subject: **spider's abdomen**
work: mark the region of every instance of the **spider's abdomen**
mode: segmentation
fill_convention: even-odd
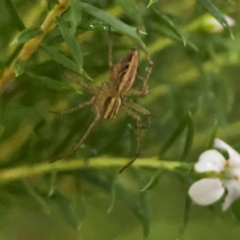
[[[112,75],[110,77],[111,85],[118,95],[123,95],[127,93],[131,88],[135,81],[137,73],[139,57],[138,49],[134,48],[129,52],[129,53],[114,66]]]
[[[114,119],[120,108],[122,101],[121,97],[116,96],[116,94],[112,92],[108,84],[104,83],[99,89],[98,92],[95,97],[94,104],[93,102],[94,111],[98,112],[101,116],[102,118],[107,119]]]
[[[110,96],[105,99],[105,100],[101,110],[101,116],[106,119],[114,119],[119,110],[122,101],[121,98],[115,98]]]

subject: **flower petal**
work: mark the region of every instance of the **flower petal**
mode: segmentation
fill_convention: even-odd
[[[240,155],[237,151],[236,152],[233,148],[223,141],[221,139],[215,138],[214,145],[215,148],[218,148],[223,149],[227,151],[229,155],[229,161],[230,165],[236,165],[240,164]]]
[[[221,154],[216,150],[212,149],[204,152],[201,154],[198,161],[195,165],[195,170],[198,172],[209,172],[207,171],[221,172],[224,168],[226,161],[222,154]]]
[[[232,203],[235,200],[239,197],[240,197],[240,181],[236,180],[225,180],[227,181],[223,181],[228,191],[228,193],[225,198],[225,200],[222,206],[222,210],[225,211]]]
[[[230,16],[225,16],[225,18],[229,26],[234,26],[235,24],[235,20],[229,17]]]
[[[212,179],[204,178],[194,183],[189,189],[188,193],[192,200],[196,203],[200,205],[209,205],[215,202],[221,198],[225,191],[220,180],[221,179]]]
[[[238,178],[236,179],[240,180],[240,165],[235,165],[231,167],[231,171],[233,176],[235,177],[233,178]]]

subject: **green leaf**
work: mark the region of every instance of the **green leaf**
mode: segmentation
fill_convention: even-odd
[[[50,173],[50,185],[48,193],[48,197],[52,197],[53,193],[54,194],[56,187],[57,172],[54,172]]]
[[[168,28],[161,26],[159,26],[155,29],[158,31],[170,38],[174,40],[175,41],[181,41],[182,43],[182,39],[177,36],[175,35],[177,34],[171,33],[173,32],[168,30],[170,29],[166,29]],[[199,49],[194,43],[187,39],[186,40],[186,45],[193,49],[194,51],[198,52],[199,50]]]
[[[41,47],[51,58],[52,59],[58,63],[61,64],[66,67],[76,72],[79,72],[78,66],[72,61],[66,57],[54,48],[46,45],[41,45]]]
[[[18,13],[13,3],[12,4],[12,0],[6,0],[4,1],[8,10],[9,14],[11,17],[13,21],[13,22],[19,31],[21,31],[25,29],[25,26],[20,17],[18,14]]]
[[[41,34],[42,33],[42,29],[40,27],[36,27],[34,28],[30,28],[23,30],[16,38],[15,37],[11,43],[11,45],[19,43],[25,43],[32,39],[33,38]]]
[[[32,83],[37,85],[44,86],[48,88],[60,91],[75,92],[76,92],[74,88],[70,85],[66,83],[58,81],[55,80],[45,76],[40,75],[32,71],[30,72],[26,72],[26,75],[30,78],[31,82]]]
[[[95,20],[93,21],[84,21],[80,22],[80,24],[78,26],[79,33],[83,31],[81,30],[92,30],[96,31],[98,30],[102,31],[106,31],[106,28],[107,30],[109,25],[101,21],[97,21]]]
[[[107,211],[107,212],[109,215],[112,211],[115,205],[116,199],[116,183],[115,179],[112,179],[111,190],[111,199],[109,207]]]
[[[142,25],[143,21],[142,20],[141,14],[139,14],[139,11],[137,7],[137,4],[132,2],[128,0],[117,0],[117,2],[123,9],[125,14],[130,18],[136,23],[140,25]]]
[[[218,127],[218,122],[219,121],[215,120],[212,131],[210,138],[210,140],[207,146],[207,149],[212,149],[214,144],[214,139],[216,138]]]
[[[6,128],[4,125],[0,124],[0,138],[4,132]],[[0,115],[2,115],[1,112]]]
[[[149,234],[150,230],[150,224],[149,207],[149,202],[148,193],[147,191],[143,191],[141,192],[140,193],[140,206],[142,213],[142,220],[144,235],[145,238],[147,238]],[[138,174],[138,176],[140,187],[141,190],[146,184],[146,179],[145,175],[143,171],[139,169],[137,172]]]
[[[134,155],[136,152],[137,143],[136,134],[136,127],[135,127],[130,124],[128,124],[128,128],[130,132],[130,139],[131,143],[130,148],[130,155]]]
[[[58,191],[55,191],[54,195],[52,197],[57,203],[60,210],[64,218],[70,225],[71,226],[75,229],[80,230],[81,224],[80,220],[78,218],[75,213],[75,211],[73,211],[71,205],[71,201],[64,196]]]
[[[219,10],[211,1],[207,0],[196,0],[215,18],[227,31],[228,31],[232,39],[234,39],[234,37],[232,33],[231,29],[226,20],[225,17]]]
[[[37,203],[41,208],[44,213],[48,215],[52,212],[51,211],[45,200],[30,186],[25,180],[24,182],[23,182],[26,189],[29,194]]]
[[[116,194],[122,198],[122,199],[125,203],[131,210],[141,222],[143,226],[144,233],[145,235],[148,231],[148,227],[146,223],[146,219],[145,212],[143,211],[138,199],[137,199],[129,192],[118,182],[116,180]],[[86,170],[81,170],[79,176],[82,178],[92,184],[99,187],[105,191],[109,193],[111,189],[111,185],[109,181],[106,181],[99,177]]]
[[[186,228],[188,221],[190,213],[192,202],[189,196],[187,194],[185,201],[184,213],[183,218],[183,223],[182,223],[180,228],[179,230],[179,234],[178,239],[180,239],[180,238],[184,232]]]
[[[80,73],[77,64],[72,61],[63,55],[55,49],[55,48],[44,45],[41,45],[41,48],[55,61],[60,64],[61,64],[67,68],[68,68],[74,71],[79,73],[82,76],[88,79],[88,80],[92,80],[92,78],[86,73],[84,69],[81,69]]]
[[[81,226],[81,224],[83,221],[86,215],[85,210],[85,201],[83,196],[81,192],[80,191],[76,193],[76,204],[75,211],[74,211],[76,214],[80,222],[78,230],[80,230]]]
[[[166,171],[162,169],[158,169],[160,170],[157,170],[150,180],[141,190],[141,192],[143,192],[151,189],[158,184],[159,180],[163,175],[165,172]]]
[[[146,50],[146,46],[140,37],[137,32],[137,29],[126,24],[121,21],[113,16],[104,11],[85,3],[82,3],[82,9],[89,14],[95,17],[108,24],[120,32],[124,34],[128,35],[138,41],[141,46],[144,50]]]
[[[226,93],[226,99],[227,97],[226,106],[227,104],[226,109],[226,111],[229,112],[232,110],[233,105],[235,101],[234,102],[235,98],[235,92],[231,83],[231,81],[229,77],[227,76],[225,77],[223,77],[222,80],[223,87]]]
[[[177,36],[181,38],[184,46],[186,46],[186,40],[182,32],[181,31],[173,22],[168,16],[155,9],[153,9],[153,11],[160,21],[167,27],[174,32]]]
[[[157,0],[150,0],[148,5],[147,8],[148,8],[153,4],[159,1]]]
[[[68,27],[66,23],[63,19],[58,17],[57,20],[58,25],[62,35],[65,41],[68,46],[71,53],[76,62],[80,73],[82,72],[83,60],[83,56],[78,44],[76,41],[76,40]]]
[[[53,6],[60,3],[59,2],[58,0],[47,0],[48,5],[48,9],[49,11],[52,10]]]
[[[76,194],[75,192],[76,198],[76,204],[75,211],[78,217],[78,219],[82,222],[84,220],[85,216],[85,202],[84,198],[81,184],[81,180],[79,179],[77,175],[78,175],[77,171],[75,174],[75,178]]]
[[[71,22],[71,31],[73,35],[75,34],[78,24],[81,20],[81,4],[80,0],[71,0],[70,14]]]
[[[239,199],[235,201],[234,201],[232,205],[231,204],[231,209],[235,217],[238,221],[239,223],[240,221],[240,200]]]
[[[142,223],[144,236],[145,237],[148,235],[149,231],[149,222],[147,218],[147,214],[145,209],[142,208],[144,207],[140,205],[138,200],[131,194],[119,183],[117,185],[117,191],[119,196],[121,196],[121,197],[126,204],[133,212],[141,222]]]
[[[169,139],[162,147],[160,150],[159,157],[162,158],[165,152],[171,147],[174,142],[180,135],[184,130],[188,124],[189,118],[188,114],[187,116],[184,117],[180,122],[178,126],[172,134]]]
[[[192,146],[194,135],[194,124],[193,117],[190,111],[188,114],[188,127],[186,139],[184,148],[183,153],[181,157],[181,160],[185,160],[185,159],[187,156]]]
[[[21,59],[17,59],[17,60],[14,64],[14,73],[16,77],[17,77],[24,73],[25,69],[26,61],[25,61]]]

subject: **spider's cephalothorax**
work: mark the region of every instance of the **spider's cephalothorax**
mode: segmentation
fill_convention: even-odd
[[[115,65],[112,64],[112,43],[110,40],[109,45],[109,73],[110,71],[109,81],[105,83],[100,87],[91,86],[81,81],[77,81],[82,87],[89,91],[94,95],[90,101],[80,104],[78,106],[61,112],[51,111],[50,112],[62,115],[76,111],[86,106],[92,105],[92,109],[95,114],[95,119],[81,139],[75,146],[75,147],[57,159],[64,158],[78,149],[87,137],[93,128],[99,121],[101,118],[108,119],[114,119],[119,111],[120,107],[127,112],[130,116],[136,120],[137,124],[137,147],[135,155],[131,161],[120,170],[120,172],[133,163],[139,155],[140,151],[140,135],[142,126],[141,119],[138,113],[142,113],[148,117],[148,128],[151,124],[151,115],[149,111],[138,105],[125,99],[123,95],[145,96],[148,92],[147,82],[151,73],[153,64],[148,55],[146,53],[149,64],[147,71],[146,77],[144,78],[139,77],[143,82],[141,90],[137,90],[132,87],[137,77],[137,71],[139,59],[139,53],[137,48],[132,49]]]

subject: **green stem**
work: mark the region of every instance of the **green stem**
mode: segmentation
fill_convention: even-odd
[[[4,183],[33,176],[41,175],[46,173],[57,172],[82,169],[100,169],[111,168],[115,167],[120,169],[122,167],[129,161],[123,158],[114,159],[110,158],[95,158],[87,161],[76,159],[66,161],[62,160],[52,163],[44,163],[38,164],[31,166],[25,166],[7,169],[0,171],[0,183]],[[131,167],[137,168],[141,167],[153,169],[165,169],[173,171],[177,168],[190,166],[191,165],[186,163],[175,161],[165,161],[159,160],[155,158],[149,158],[145,159],[138,159]]]

